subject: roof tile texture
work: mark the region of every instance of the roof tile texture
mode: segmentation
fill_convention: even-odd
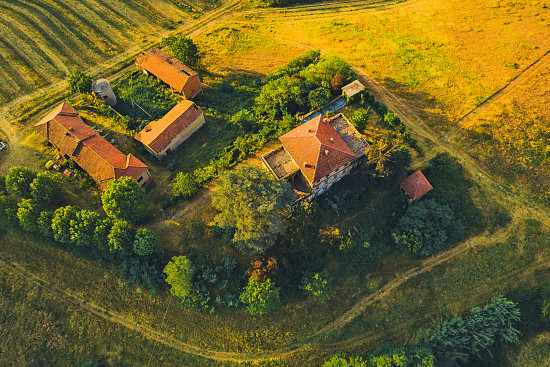
[[[418,200],[433,188],[426,178],[419,169],[414,173],[399,183],[401,187],[411,199],[413,201]]]

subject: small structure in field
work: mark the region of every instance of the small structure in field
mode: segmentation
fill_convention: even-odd
[[[92,91],[105,103],[110,106],[114,106],[118,103],[115,95],[107,79],[98,79],[92,83]]]
[[[424,196],[427,193],[433,189],[433,188],[429,182],[419,169],[414,173],[403,180],[399,184],[403,192],[405,192],[409,199],[409,202],[413,202],[418,200]]]
[[[150,123],[134,137],[141,142],[151,154],[155,155],[159,160],[173,151],[203,125],[205,122],[203,111],[194,103],[188,100],[183,100],[172,109],[161,119]]]
[[[126,176],[134,178],[142,187],[150,183],[152,179],[147,166],[131,154],[125,155],[108,142],[89,126],[85,124],[79,116],[79,112],[67,103],[63,102],[33,127],[59,150],[61,155],[67,159],[71,159],[91,176],[104,190],[111,180]]]
[[[305,123],[280,137],[282,145],[268,153],[261,158],[263,163],[277,178],[289,181],[300,197],[310,199],[325,192],[336,182],[350,173],[353,168],[359,164],[359,160],[365,153],[365,149],[368,144],[358,131],[348,121],[343,114],[339,114],[327,120],[321,115]]]
[[[155,48],[141,54],[136,60],[136,65],[138,69],[155,76],[171,87],[175,91],[182,94],[186,99],[190,99],[196,96],[202,89],[199,75],[194,71],[176,59],[167,54],[162,50]]]
[[[351,83],[343,87],[342,88],[342,93],[348,102],[357,95],[362,92],[365,88],[365,86],[358,80],[356,80]]]

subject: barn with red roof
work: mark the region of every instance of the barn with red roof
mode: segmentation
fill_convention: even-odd
[[[141,186],[145,186],[152,181],[147,165],[131,154],[125,155],[90,127],[84,123],[75,109],[66,102],[63,102],[33,127],[59,150],[61,155],[72,160],[87,173],[105,189],[109,181],[126,176],[134,178]]]
[[[262,157],[263,164],[278,178],[288,180],[302,197],[312,197],[322,194],[336,182],[348,174],[359,162],[359,158],[363,156],[367,145],[366,141],[361,135],[349,122],[344,115],[340,114],[330,119],[326,119],[321,115],[308,121],[291,131],[283,135],[279,139],[283,145]]]
[[[433,189],[432,185],[429,182],[419,169],[414,173],[403,180],[399,184],[402,190],[406,193],[409,198],[409,201],[412,202],[417,201],[427,193]]]

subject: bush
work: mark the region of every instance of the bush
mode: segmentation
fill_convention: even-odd
[[[411,205],[403,217],[399,219],[397,227],[393,230],[392,235],[395,242],[400,249],[405,253],[410,253],[422,255],[430,255],[435,254],[461,238],[463,234],[464,228],[461,222],[455,218],[451,210],[448,206],[439,204],[432,200],[426,200]]]
[[[160,244],[160,240],[156,234],[152,230],[142,228],[137,230],[133,244],[134,252],[138,255],[143,256],[151,254],[157,250]]]
[[[193,289],[193,284],[192,280],[195,269],[192,263],[184,256],[174,256],[171,260],[165,267],[163,271],[167,276],[166,282],[171,285],[171,293],[175,296],[183,300],[189,297]]]
[[[73,73],[69,77],[69,84],[71,93],[79,92],[83,94],[92,92],[92,77],[82,72],[77,69],[75,69]]]
[[[176,177],[173,183],[173,192],[176,197],[181,197],[184,199],[190,198],[196,194],[200,189],[200,186],[195,177],[194,174],[179,172]]]
[[[368,122],[368,111],[363,108],[359,108],[352,114],[349,120],[352,125],[360,132],[363,132]]]
[[[170,36],[163,38],[161,42],[161,47],[167,47],[169,52],[172,56],[180,61],[185,65],[191,68],[199,68],[201,59],[199,50],[197,46],[190,37],[175,35],[170,35]]]
[[[301,288],[314,296],[320,298],[329,298],[332,285],[328,275],[328,272],[325,268],[321,273],[315,273],[313,274],[309,273],[305,274],[302,280],[302,284]]]
[[[30,185],[36,177],[37,173],[29,168],[20,166],[11,167],[5,181],[6,187],[7,192],[19,197],[24,198],[32,198]]]

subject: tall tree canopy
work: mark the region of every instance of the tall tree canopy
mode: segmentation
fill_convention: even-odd
[[[109,183],[108,186],[102,195],[103,208],[108,216],[114,219],[121,219],[133,222],[137,222],[147,216],[149,211],[145,189],[139,185],[139,183],[130,177],[122,177]]]
[[[190,296],[193,289],[193,276],[195,269],[191,261],[184,256],[174,256],[171,260],[165,267],[163,271],[167,276],[166,282],[171,285],[171,293],[175,296],[183,300]]]
[[[404,172],[406,167],[410,164],[411,156],[408,148],[394,141],[385,139],[377,139],[366,148],[366,161],[369,166],[373,167],[375,176],[385,178],[396,178],[401,176]]]
[[[156,251],[160,243],[159,237],[151,230],[143,228],[137,230],[133,245],[134,252],[138,255],[143,256],[148,255]]]
[[[62,178],[60,174],[56,173],[51,173],[46,171],[37,174],[35,178],[30,185],[31,190],[31,194],[35,199],[44,204],[48,204],[58,202],[63,195]]]
[[[398,224],[392,233],[395,243],[403,252],[424,255],[435,254],[461,238],[464,230],[462,223],[455,218],[451,210],[448,206],[439,204],[431,199],[425,201],[421,201],[410,206],[404,216],[399,219]]]
[[[251,276],[247,285],[240,296],[240,301],[246,305],[246,311],[251,314],[260,314],[260,315],[268,313],[280,307],[281,305],[279,294],[280,289],[275,287],[274,283],[268,278],[263,281]]]
[[[294,198],[294,194],[289,184],[283,180],[276,180],[266,171],[253,166],[245,166],[241,168],[226,172],[220,177],[218,189],[213,194],[213,204],[219,212],[215,220],[220,227],[228,227],[236,229],[233,239],[234,244],[242,251],[248,253],[262,253],[274,244],[277,236],[285,230],[285,219],[290,213]]]
[[[170,35],[170,36],[163,38],[161,42],[161,47],[167,47],[170,54],[175,58],[181,61],[185,65],[191,68],[198,68],[200,65],[200,59],[201,59],[198,47],[191,38],[183,36],[174,35]]]
[[[37,173],[29,168],[20,166],[10,167],[9,173],[6,177],[6,188],[7,192],[19,197],[24,198],[31,198],[31,184],[36,177]]]

